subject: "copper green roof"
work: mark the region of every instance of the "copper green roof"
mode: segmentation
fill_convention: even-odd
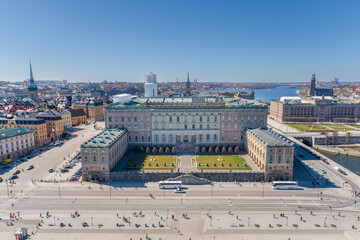
[[[165,108],[174,109],[223,109],[256,108],[267,108],[267,105],[259,102],[255,100],[246,100],[238,98],[230,97],[173,97],[175,98],[167,97],[160,97],[156,98],[137,98],[133,99],[128,103],[123,104],[119,103],[109,104],[104,107],[105,110],[109,110],[146,109],[150,110],[153,109],[167,109]]]
[[[32,132],[32,131],[24,127],[16,127],[14,128],[0,129],[0,139],[6,139],[12,137],[21,135],[26,134]]]

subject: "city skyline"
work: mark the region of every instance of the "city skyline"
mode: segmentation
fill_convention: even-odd
[[[144,75],[151,71],[157,74],[159,82],[185,80],[187,71],[200,82],[299,82],[308,81],[312,72],[316,72],[319,81],[331,81],[336,77],[345,82],[359,81],[360,72],[358,68],[359,44],[360,36],[355,27],[359,21],[357,14],[359,3],[354,1],[344,3],[335,1],[307,1],[297,2],[279,1],[271,2],[264,1],[234,2],[206,1],[192,2],[188,1],[172,3],[161,1],[144,2],[140,1],[108,2],[106,4],[94,1],[65,1],[55,4],[44,1],[21,2],[2,1],[0,5],[0,28],[5,35],[0,41],[1,48],[0,63],[0,81],[22,81],[28,78],[28,58],[32,58],[35,80],[56,79],[66,79],[70,82],[100,82],[104,80],[115,81],[141,82],[145,80]]]

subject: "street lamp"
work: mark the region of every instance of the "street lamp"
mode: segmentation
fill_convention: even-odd
[[[110,199],[111,197],[111,185],[109,185],[109,189]]]
[[[263,186],[262,191],[262,198],[264,198],[264,188],[265,184],[263,180],[262,182]]]
[[[6,179],[7,193],[8,197],[10,197],[9,191],[8,180],[9,179]]]
[[[60,199],[61,197],[60,184],[60,180],[58,183],[58,193]]]
[[[211,188],[212,186],[211,191],[211,196],[213,199],[213,188],[214,186],[212,182],[211,184]]]

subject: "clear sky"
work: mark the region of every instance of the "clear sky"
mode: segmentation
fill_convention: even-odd
[[[238,0],[234,1],[190,0],[139,1],[135,0],[122,1],[118,0],[93,1],[89,0],[22,0],[0,0],[0,81],[21,81],[29,77],[28,61],[31,56],[35,79],[66,79],[70,81],[144,81],[144,75],[150,71],[158,74],[158,81],[184,80],[188,70],[191,78],[196,78],[200,81],[262,82],[278,81],[310,81],[312,72],[316,71],[318,80],[331,80],[335,77],[339,77],[341,81],[360,81],[360,1],[324,0]]]

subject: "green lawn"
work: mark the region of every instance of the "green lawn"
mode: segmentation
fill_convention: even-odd
[[[297,129],[302,131],[313,132],[323,132],[332,131],[321,125],[313,124],[287,124],[290,126]]]
[[[324,125],[326,126],[333,129],[340,131],[343,131],[344,129],[348,131],[353,131],[356,129],[342,125],[334,125],[326,124],[328,125]]]
[[[198,170],[204,169],[202,170],[231,170],[229,169],[236,170],[252,170],[250,166],[246,163],[246,161],[242,156],[238,155],[221,155],[222,160],[224,161],[218,161],[220,155],[199,155],[201,156],[196,156],[195,155],[198,167]]]
[[[167,155],[138,155],[129,159],[125,167],[124,166],[124,170],[174,170],[176,169],[177,161],[177,156]],[[154,159],[154,162],[149,160]]]

